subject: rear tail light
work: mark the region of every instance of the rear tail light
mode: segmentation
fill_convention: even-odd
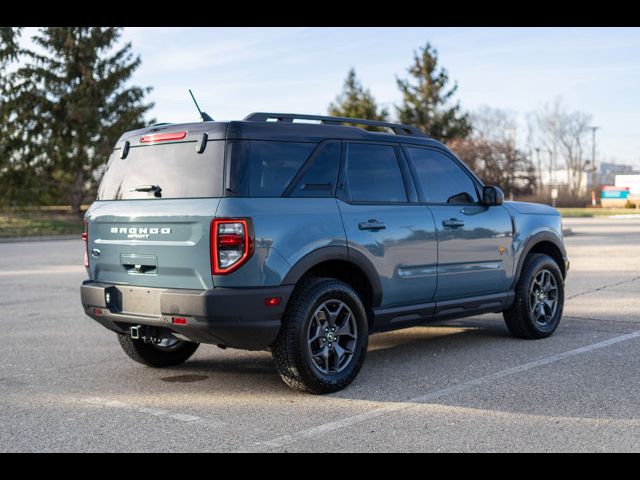
[[[253,238],[250,220],[246,219],[214,219],[211,224],[210,239],[212,274],[217,275],[222,275],[227,274],[237,269],[249,259],[253,252]]]
[[[84,267],[89,268],[88,244],[88,223],[86,219],[84,221],[85,230],[83,234],[82,235],[82,239],[85,245],[84,260]]]

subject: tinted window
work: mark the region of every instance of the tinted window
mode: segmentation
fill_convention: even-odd
[[[340,143],[336,141],[321,144],[310,160],[309,164],[305,165],[305,169],[291,194],[292,197],[331,197],[337,179],[340,157]]]
[[[217,197],[222,195],[224,149],[224,141],[209,141],[205,150],[201,155],[196,152],[196,142],[183,142],[131,147],[125,159],[120,159],[120,148],[114,151],[105,170],[98,192],[98,200],[141,199],[192,198]],[[148,186],[156,186],[161,189],[159,197],[152,191],[137,191],[136,189],[149,190]]]
[[[385,202],[405,202],[407,199],[402,177],[394,148],[387,145],[361,144],[348,144],[348,152],[345,172],[350,194],[351,200],[356,201]]]
[[[478,203],[478,195],[474,183],[466,172],[451,158],[434,150],[408,147],[406,150],[412,162],[423,190],[427,202],[434,203]]]
[[[231,160],[230,176],[228,186],[235,195],[255,197],[276,197],[280,196],[308,157],[317,145],[316,143],[301,143],[251,140],[234,141],[230,145],[229,156]]]

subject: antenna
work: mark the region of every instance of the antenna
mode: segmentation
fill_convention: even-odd
[[[215,121],[205,112],[201,111],[201,110],[191,90],[192,89],[188,89],[189,93],[203,121]]]

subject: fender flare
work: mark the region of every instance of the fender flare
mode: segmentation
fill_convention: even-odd
[[[559,250],[565,262],[567,258],[566,249],[562,240],[558,235],[549,231],[542,231],[533,235],[527,239],[521,251],[514,276],[513,287],[518,282],[525,259],[533,247],[537,244],[543,241],[547,241],[555,245]],[[566,277],[566,270],[565,265],[558,265],[564,274]]]
[[[329,246],[322,247],[309,253],[303,257],[291,268],[282,281],[282,285],[295,285],[304,274],[312,268],[321,263],[333,260],[343,261],[352,264],[360,269],[366,276],[371,286],[372,294],[372,307],[376,307],[380,305],[382,298],[382,285],[376,269],[369,259],[362,253],[354,249],[347,246]]]

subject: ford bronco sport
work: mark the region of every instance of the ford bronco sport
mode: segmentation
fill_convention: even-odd
[[[275,113],[255,113],[240,121],[157,125],[125,133],[116,144],[106,167],[96,199],[86,214],[86,265],[89,278],[81,287],[81,300],[87,315],[115,333],[128,357],[151,367],[175,366],[187,360],[201,343],[251,350],[270,349],[281,377],[291,387],[313,393],[336,392],[351,383],[364,363],[369,334],[441,320],[501,311],[509,331],[519,338],[536,339],[550,336],[558,326],[563,311],[564,279],[568,268],[559,213],[546,205],[504,201],[501,189],[485,185],[447,147],[410,126],[356,119]],[[366,131],[355,124],[387,129],[389,133]]]

